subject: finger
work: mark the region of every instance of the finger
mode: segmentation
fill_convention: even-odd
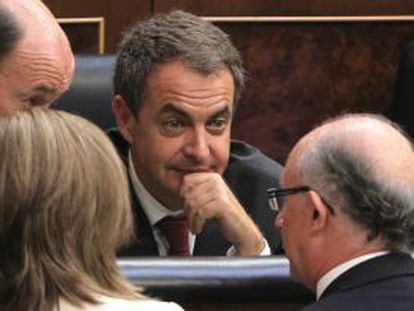
[[[210,193],[218,195],[222,195],[226,194],[226,190],[227,186],[224,182],[215,178],[202,179],[204,181],[196,184],[191,184],[191,179],[188,185],[184,186],[181,190],[181,196],[187,200],[196,197],[200,196],[205,193]]]
[[[197,231],[198,227],[197,227],[199,222],[201,222],[198,220],[196,220],[201,218],[200,212],[196,209],[194,209],[188,208],[187,217],[187,221],[189,230],[194,234],[197,234],[202,231]]]
[[[185,194],[184,199],[184,200],[188,206],[187,208],[190,209],[204,209],[212,204],[212,201],[216,200],[220,200],[220,198],[219,191],[217,191],[213,189],[201,189]]]
[[[190,214],[189,213],[189,218],[190,216],[191,220],[187,219],[189,226],[190,231],[194,234],[198,234],[202,232],[204,225],[206,219],[200,211],[197,211]]]
[[[200,234],[202,231],[204,227],[205,221],[206,219],[203,217],[198,217],[198,214],[195,218],[193,224],[194,222],[193,230],[193,234]]]
[[[216,173],[191,173],[193,174],[188,174],[184,176],[183,181],[180,188],[180,195],[182,195],[186,192],[189,192],[196,188],[209,182],[220,180],[223,178],[218,174]]]

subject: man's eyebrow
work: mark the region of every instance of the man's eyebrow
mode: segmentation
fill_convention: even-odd
[[[160,114],[167,114],[169,113],[178,115],[184,118],[188,118],[188,114],[184,111],[178,107],[170,103],[168,103],[160,110]]]
[[[168,103],[161,109],[160,114],[174,114],[183,118],[190,118],[188,114],[179,107],[175,106],[174,104]],[[212,119],[220,117],[228,117],[231,115],[230,108],[226,106],[212,115],[209,119]]]
[[[56,89],[53,88],[46,85],[38,85],[33,88],[27,89],[22,90],[24,89],[17,90],[16,95],[20,98],[28,98],[34,96],[32,95],[39,96],[43,96],[47,98],[53,98],[57,97],[58,93]]]
[[[228,106],[225,107],[214,114],[210,119],[214,118],[223,117],[229,117],[231,114],[230,110]]]
[[[33,90],[37,93],[39,93],[43,95],[55,95],[57,94],[57,90],[54,88],[50,87],[46,85],[37,85]]]

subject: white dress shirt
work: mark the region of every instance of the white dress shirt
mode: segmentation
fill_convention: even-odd
[[[348,270],[357,265],[361,263],[369,260],[376,257],[387,254],[389,251],[380,251],[382,252],[377,252],[364,255],[354,258],[339,265],[329,271],[323,276],[319,280],[317,284],[316,295],[318,301],[322,294],[333,281]]]
[[[140,180],[135,171],[132,159],[131,151],[129,151],[128,158],[128,169],[134,190],[140,201],[143,210],[146,215],[151,226],[160,256],[167,256],[169,248],[168,241],[156,225],[156,223],[165,217],[169,216],[174,218],[183,217],[183,210],[175,211],[171,211],[154,198],[146,189]],[[189,231],[189,249],[191,254],[193,254],[196,236]],[[260,254],[262,256],[271,255],[271,250],[266,240],[265,240],[265,246]],[[232,256],[236,253],[233,246],[227,252],[227,256]]]
[[[160,256],[167,256],[169,248],[168,242],[166,238],[162,233],[160,229],[155,224],[162,219],[169,216],[174,218],[183,217],[183,210],[176,211],[172,211],[165,207],[150,194],[143,185],[139,179],[135,171],[134,166],[132,161],[131,152],[129,152],[128,159],[128,168],[134,190],[138,197],[140,201],[143,210],[146,215],[149,222],[151,226],[158,249]],[[189,231],[189,246],[190,252],[192,255],[193,251],[195,242],[195,235]]]

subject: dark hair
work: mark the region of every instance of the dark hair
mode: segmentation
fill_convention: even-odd
[[[130,109],[134,112],[138,111],[145,95],[146,82],[155,66],[179,59],[187,66],[202,74],[209,74],[214,73],[221,69],[223,65],[229,69],[233,76],[235,87],[235,104],[239,100],[244,84],[244,71],[240,55],[226,34],[217,27],[201,18],[182,11],[174,11],[168,14],[159,14],[147,20],[136,23],[130,30],[125,33],[118,55],[114,79],[114,91],[116,95],[121,95]]]
[[[9,11],[4,8],[0,7],[0,62],[12,50],[22,35],[22,31],[14,18]]]
[[[414,251],[414,185],[408,182],[402,182],[381,176],[376,169],[381,165],[373,155],[365,155],[344,144],[338,132],[332,131],[321,136],[298,158],[298,171],[303,182],[320,192],[330,204],[340,209],[358,224],[368,232],[368,241],[380,236],[384,240],[387,248],[396,251]],[[369,119],[389,125],[398,131],[407,138],[397,125],[380,116],[365,114],[354,114],[353,117]],[[349,118],[349,115],[335,120]]]

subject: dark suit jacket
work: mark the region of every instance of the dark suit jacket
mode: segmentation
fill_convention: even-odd
[[[399,253],[390,253],[364,262],[350,269],[336,279],[325,291],[319,301],[305,308],[306,311],[321,310],[344,310],[361,311],[394,310],[403,311],[414,310],[414,262],[410,254]]]
[[[267,203],[267,196],[266,189],[270,187],[277,187],[280,173],[282,167],[276,162],[267,157],[257,149],[243,142],[232,140],[231,145],[231,153],[228,166],[224,174],[224,178],[235,195],[261,230],[270,245],[273,253],[281,253],[280,243],[280,234],[273,229],[273,224],[275,216],[270,210]],[[131,194],[136,226],[138,241],[129,247],[122,249],[119,253],[120,256],[158,256],[158,251],[151,227],[144,212],[143,212],[140,201],[136,194],[132,189],[130,184]],[[196,236],[194,255],[206,256],[215,255],[225,255],[227,250],[232,245],[223,239],[214,221],[207,221],[202,233]],[[107,133],[116,146],[123,160],[126,161],[129,148],[128,144],[116,130],[111,130]]]

